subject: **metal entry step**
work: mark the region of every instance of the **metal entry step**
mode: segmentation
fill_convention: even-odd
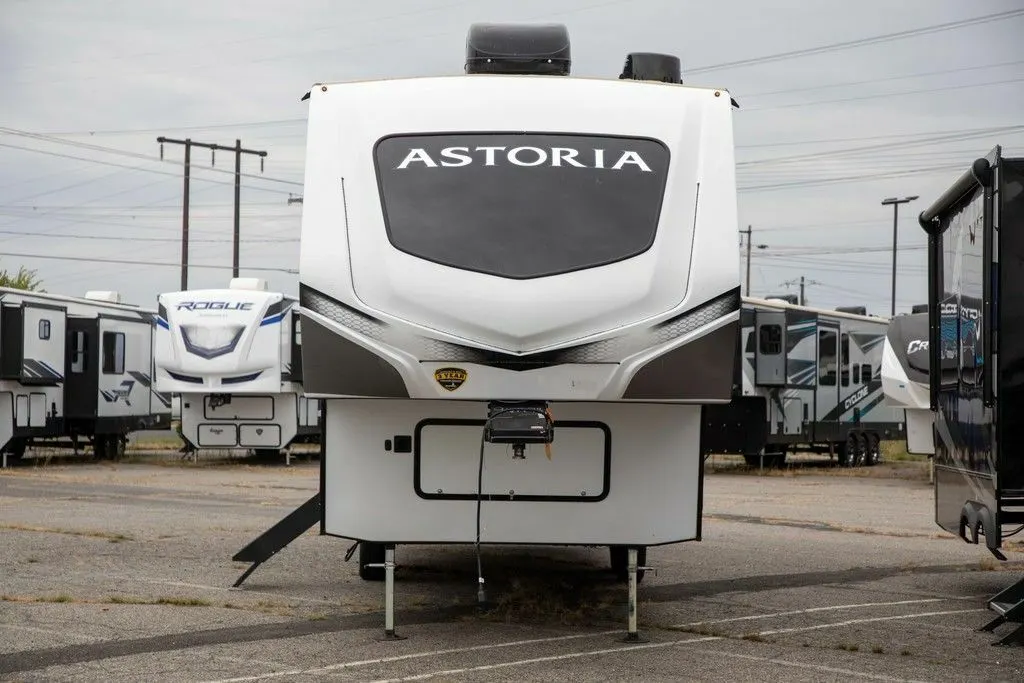
[[[1012,623],[1018,625],[1014,630],[997,641],[992,645],[1008,645],[1013,644],[1020,645],[1024,644],[1024,577],[990,599],[987,607],[999,615],[978,630],[991,632],[999,626],[1005,623]]]

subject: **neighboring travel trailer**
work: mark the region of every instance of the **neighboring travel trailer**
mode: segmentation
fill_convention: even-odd
[[[320,401],[305,397],[302,390],[301,325],[295,299],[268,290],[266,281],[254,278],[233,278],[227,289],[190,290],[159,295],[155,360],[157,389],[179,395],[181,434],[191,448],[248,449],[264,453],[281,451],[298,439],[317,437]]]
[[[934,455],[933,430],[933,415],[930,408],[929,379],[929,346],[928,313],[919,313],[897,316],[891,320],[882,354],[882,388],[888,404],[904,411],[906,448],[910,454]]]
[[[59,444],[56,440],[70,439],[77,450],[80,437],[91,442],[97,457],[118,458],[123,455],[129,432],[165,428],[170,424],[170,396],[156,392],[151,384],[154,311],[122,303],[117,292],[88,292],[83,299],[0,287],[0,448],[7,456],[18,460],[33,443]]]
[[[890,319],[866,315],[865,307],[844,307],[833,311],[798,305],[782,298],[764,299],[744,297],[741,315],[741,382],[737,385],[731,410],[743,420],[747,441],[733,443],[731,452],[742,452],[749,464],[782,465],[788,453],[803,451],[834,454],[841,466],[875,465],[881,460],[880,441],[893,438],[903,428],[900,411],[884,404],[881,381],[882,349]]]
[[[1019,448],[1024,408],[1024,334],[1019,334],[1024,314],[1024,158],[1003,158],[1000,146],[978,160],[918,218],[928,237],[930,406],[934,414],[934,478],[936,523],[970,543],[983,542],[997,558],[1006,559],[1000,549],[1006,539],[1024,529],[1024,452]],[[992,598],[988,604],[999,615],[984,628],[990,631],[1004,622],[1024,623],[1024,579]],[[1024,624],[1001,641],[1024,641]]]
[[[642,577],[645,547],[701,539],[703,455],[716,445],[702,438],[702,406],[729,402],[736,368],[740,297],[735,238],[738,229],[731,99],[726,90],[682,84],[677,57],[631,53],[619,78],[571,78],[570,45],[565,26],[475,25],[469,30],[465,75],[317,84],[310,92],[300,263],[305,391],[324,399],[322,506],[316,497],[288,523],[296,529],[317,514],[323,533],[358,541],[360,576],[386,580],[386,627],[392,633],[394,548],[399,543],[514,544],[599,545],[610,547],[611,568],[632,587],[630,636],[635,636],[635,583]]]

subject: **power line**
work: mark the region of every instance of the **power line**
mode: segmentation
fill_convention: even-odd
[[[755,97],[766,97],[784,94],[788,94],[862,85],[873,85],[877,83],[950,74],[1024,64],[1024,60],[966,67],[962,67],[897,76],[892,76],[855,81],[849,81],[845,82],[772,91],[749,93],[741,93],[744,99]]]
[[[891,97],[898,97],[956,90],[1014,83],[1024,81],[1024,77],[1010,79],[939,87],[906,91],[901,91],[828,100],[817,100],[777,105],[757,107],[748,107],[744,111],[764,111],[798,107],[814,106],[828,104],[844,103]]]
[[[0,143],[0,147],[4,147],[26,151],[55,157],[73,159],[108,166],[116,167],[173,177],[177,177],[178,174],[149,168],[130,166],[113,162],[74,156],[62,153],[54,152],[4,143]],[[252,187],[254,191],[288,195],[295,194],[291,192],[262,187]],[[234,185],[230,182],[204,178],[196,180],[217,185]]]
[[[765,143],[756,143],[740,145],[736,145],[736,149],[770,148],[777,147],[828,144],[850,142],[863,142],[898,138],[939,137],[976,133],[998,132],[1004,129],[1017,127],[1013,125],[998,126],[982,128],[924,132],[904,133],[851,137],[832,138]]]
[[[392,21],[410,16],[433,13],[443,10],[473,4],[477,0],[462,0],[456,2],[383,16],[373,17],[366,21],[351,23],[347,22],[341,26],[337,25],[320,25],[310,28],[305,28],[292,34],[306,39],[312,34],[327,31],[337,31],[340,27],[349,28],[388,21]],[[179,51],[150,51],[126,55],[113,56],[106,58],[83,60],[63,61],[58,63],[19,65],[19,71],[30,71],[38,69],[57,68],[65,69],[70,65],[85,63],[93,64],[97,62],[114,61],[122,62],[147,57],[175,54]],[[264,40],[273,41],[279,41],[288,34],[283,34],[278,33],[218,42],[221,47],[236,45]]]
[[[687,69],[687,73],[693,74],[772,62],[823,53],[837,51],[935,33],[1024,15],[1024,9],[1003,12],[950,22],[847,41],[840,42],[814,47],[787,51],[753,58],[749,58],[700,67]]]
[[[2,256],[13,257],[82,262],[90,262],[137,265],[160,267],[169,267],[178,268],[181,264],[166,262],[158,262],[121,259],[63,256],[45,254],[4,252]],[[298,274],[298,270],[278,267],[251,266],[248,270],[259,271],[271,271]],[[193,264],[189,266],[196,268],[221,269],[230,269],[231,266],[208,264]]]
[[[0,133],[4,133],[17,136],[25,137],[51,143],[67,145],[88,150],[140,159],[156,163],[182,165],[182,162],[177,162],[126,150],[69,140],[47,135],[5,127],[0,127]],[[302,187],[302,182],[255,174],[241,173],[242,177]],[[212,167],[202,169],[211,172],[235,175],[232,171]],[[234,148],[222,148],[230,151]]]
[[[778,190],[794,188],[827,185],[838,183],[853,182],[909,176],[963,168],[963,163],[947,164],[908,170],[838,177],[792,181],[771,184],[755,185],[737,188],[739,192],[752,192]]]
[[[853,155],[876,151],[886,152],[898,149],[923,145],[930,145],[942,142],[957,142],[986,136],[996,133],[1005,133],[1019,131],[1024,131],[1024,125],[1011,125],[992,129],[988,129],[982,132],[939,135],[913,140],[844,148],[835,150],[765,158],[736,163],[737,168],[745,168],[762,165]]]
[[[53,233],[45,233],[45,237],[65,239],[98,240],[105,240],[127,242],[177,242],[180,238],[139,236],[126,236],[122,235],[112,236]],[[245,240],[247,244],[262,243],[299,243],[299,238],[258,238]],[[4,230],[0,229],[0,234],[30,237],[39,236],[38,232]],[[233,241],[225,238],[202,238],[190,240],[193,242],[204,243],[228,243]]]

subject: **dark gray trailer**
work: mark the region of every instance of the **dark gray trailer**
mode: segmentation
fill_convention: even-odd
[[[1000,560],[1006,559],[1000,549],[1006,539],[1024,529],[1024,421],[1024,296],[1020,295],[1024,279],[1024,158],[1003,158],[998,145],[986,157],[975,160],[969,169],[918,218],[928,237],[929,285],[929,403],[934,415],[934,479],[936,524],[976,545],[983,537],[986,547]],[[999,616],[984,628],[989,631],[1005,621],[1023,624],[1000,642],[1024,642],[1024,579],[988,602]]]

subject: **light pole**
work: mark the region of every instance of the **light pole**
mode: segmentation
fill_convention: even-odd
[[[907,196],[909,197],[898,198],[892,197],[884,199],[881,203],[883,206],[892,204],[894,208],[893,231],[892,268],[891,316],[895,316],[896,271],[897,259],[897,239],[898,217],[898,206],[904,203],[908,203],[919,198],[918,196]]]

